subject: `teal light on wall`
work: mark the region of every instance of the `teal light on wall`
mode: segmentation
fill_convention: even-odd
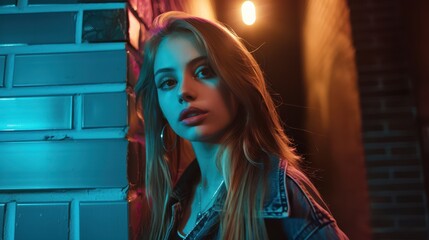
[[[72,112],[72,96],[54,96],[52,97],[28,97],[6,98],[0,98],[0,131],[42,130],[53,129],[71,129],[72,122],[71,118]]]

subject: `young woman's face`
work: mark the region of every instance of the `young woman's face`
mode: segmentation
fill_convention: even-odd
[[[220,90],[220,79],[214,72],[208,62],[206,54],[197,48],[192,37],[187,34],[175,34],[162,40],[155,56],[154,67],[154,78],[157,90],[159,104],[163,114],[174,131],[180,136],[192,142],[196,141],[205,142],[217,142],[230,124],[235,116],[234,104],[226,101],[224,96]]]

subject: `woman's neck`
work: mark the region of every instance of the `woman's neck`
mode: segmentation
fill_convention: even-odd
[[[192,142],[193,149],[199,165],[201,173],[201,179],[200,183],[203,188],[210,189],[217,188],[219,184],[223,179],[222,173],[219,170],[216,165],[216,157],[219,150],[220,145],[216,144],[200,142]]]

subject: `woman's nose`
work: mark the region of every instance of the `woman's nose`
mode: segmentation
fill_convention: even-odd
[[[188,76],[185,76],[182,81],[179,88],[178,97],[179,103],[188,102],[195,100],[196,96],[196,92],[193,85],[193,81],[195,81],[192,77]]]
[[[185,102],[189,102],[194,100],[194,97],[186,92],[181,93],[183,94],[179,94],[179,103],[183,104],[181,103]]]

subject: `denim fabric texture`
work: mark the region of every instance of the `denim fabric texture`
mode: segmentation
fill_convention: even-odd
[[[314,186],[303,173],[296,169],[288,166],[286,161],[279,161],[279,159],[271,158],[272,166],[269,177],[270,185],[270,192],[264,201],[264,205],[261,215],[264,219],[269,239],[291,239],[295,240],[314,239],[349,239],[337,225],[335,220]],[[185,171],[179,180],[173,192],[174,197],[170,199],[170,204],[172,212],[172,217],[166,239],[183,239],[178,236],[177,230],[177,226],[180,219],[182,207],[191,196],[191,186],[200,178],[200,173],[197,161],[193,161]],[[219,239],[218,235],[219,225],[219,217],[222,210],[227,191],[223,184],[220,189],[213,205],[202,216],[184,239]]]

